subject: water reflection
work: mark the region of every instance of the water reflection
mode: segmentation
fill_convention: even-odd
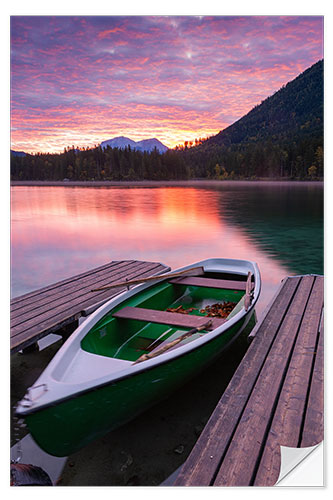
[[[302,274],[312,273],[323,274],[323,190],[321,185],[316,183],[305,184],[281,183],[272,183],[267,185],[254,185],[246,191],[235,187],[224,200],[224,213],[230,223],[239,225],[249,234],[253,236],[262,249],[292,269],[295,273]]]
[[[217,183],[217,187],[104,188],[59,187],[12,187],[12,295],[16,296],[113,260],[137,259],[162,262],[174,268],[209,257],[221,257],[242,258],[257,261],[263,277],[265,302],[269,299],[280,280],[286,275],[298,272],[287,250],[291,247],[291,257],[295,252],[290,236],[298,227],[299,235],[293,242],[306,250],[310,248],[307,236],[310,225],[321,228],[318,197],[314,210],[312,194],[302,191],[301,198],[292,191],[275,189],[247,188],[239,186],[227,187]],[[308,253],[316,252],[313,245]]]

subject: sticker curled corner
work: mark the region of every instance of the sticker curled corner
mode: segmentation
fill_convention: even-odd
[[[281,464],[279,477],[275,485],[276,486],[324,486],[323,473],[324,468],[323,465],[323,441],[314,446],[303,448],[297,448],[281,446]]]

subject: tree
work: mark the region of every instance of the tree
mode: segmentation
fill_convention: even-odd
[[[67,170],[67,177],[70,179],[72,179],[73,175],[73,167],[72,165],[68,165]]]
[[[315,162],[321,175],[322,175],[323,171],[323,148],[320,146],[318,146],[315,153]]]
[[[308,170],[308,175],[312,178],[310,179],[315,179],[317,174],[317,167],[315,165],[311,165],[313,166],[310,166]]]

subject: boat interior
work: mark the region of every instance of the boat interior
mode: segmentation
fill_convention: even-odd
[[[212,320],[212,324],[208,327],[191,335],[179,343],[177,347],[208,333],[225,322],[244,307],[244,300],[247,276],[238,274],[206,273],[202,276],[173,278],[151,286],[126,300],[106,314],[102,319],[97,322],[81,341],[81,347],[85,352],[119,360],[136,361],[144,354],[150,353],[195,328],[206,325],[208,320]],[[227,306],[222,316],[213,312],[215,306]],[[252,280],[251,287],[255,285]]]

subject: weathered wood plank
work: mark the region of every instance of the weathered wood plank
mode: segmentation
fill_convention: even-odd
[[[30,299],[32,303],[37,300],[46,293],[54,291],[57,292],[59,286],[63,286],[74,282],[78,280],[87,276],[93,276],[95,271],[98,273],[109,270],[110,268],[117,267],[124,264],[126,265],[137,261],[128,260],[130,261],[112,261],[109,263],[76,275],[67,278],[38,289],[19,296],[11,299],[11,304],[14,311],[16,307],[20,307],[21,302],[27,303]]]
[[[100,300],[100,296],[90,291],[88,293],[85,288],[82,292],[78,283],[76,290],[69,295],[67,294],[63,297],[60,295],[57,301],[53,301],[45,306],[34,310],[34,314],[26,313],[28,314],[20,316],[20,321],[11,325],[11,335],[14,336],[23,331],[34,328],[40,324],[44,323],[51,318],[60,314],[71,316],[80,312],[83,305],[86,306],[89,300],[93,301]],[[143,275],[151,271],[151,266],[144,266],[128,274],[130,277],[139,275]],[[115,289],[110,293],[109,291],[109,297],[118,294],[122,289]],[[108,295],[106,290],[104,294]]]
[[[262,324],[264,319],[270,312],[271,314],[271,309],[276,305],[275,303],[279,296],[283,293],[282,290],[285,285],[285,284],[288,280],[290,283],[290,278],[287,277],[282,280],[280,284],[271,298],[270,302],[267,304],[262,313],[262,319],[255,324],[255,325],[248,336],[248,338],[249,342],[253,342],[252,341],[255,337],[258,331],[258,330],[262,329]]]
[[[19,302],[27,314],[26,315],[18,316],[14,320],[14,325],[11,329],[11,352],[15,352],[21,348],[21,346],[25,347],[49,333],[54,332],[76,320],[81,316],[81,311],[88,307],[93,308],[94,305],[105,301],[121,292],[123,289],[118,289],[108,290],[98,294],[91,292],[91,280],[94,272],[90,272],[79,275],[82,279],[84,285],[81,291],[80,279],[64,280],[60,283],[60,293],[57,289],[57,283],[43,289],[48,294],[52,289],[53,299],[51,302],[43,303],[41,308],[35,307],[32,314],[25,309],[25,300],[15,300],[16,307]],[[138,261],[122,261],[120,264],[120,273],[116,273],[117,266],[108,266],[113,268],[111,279],[118,279],[119,276],[126,277],[133,277],[146,276],[168,270],[170,268],[158,263],[150,263]],[[32,293],[33,297],[29,294],[25,294],[28,301],[33,299],[29,306],[34,307],[36,297],[43,302],[41,298],[43,295],[37,291]],[[103,273],[106,266],[97,268],[99,273]],[[61,289],[63,285],[65,286],[64,293],[64,297],[61,297]],[[126,262],[125,268],[122,262]],[[71,283],[75,283],[74,288]],[[54,299],[58,296],[58,300]]]
[[[148,322],[166,324],[166,325],[190,328],[199,328],[210,320],[212,321],[212,327],[209,329],[213,329],[223,324],[227,320],[220,318],[210,318],[206,316],[202,316],[186,314],[142,308],[140,307],[135,307],[127,306],[113,314],[113,317],[124,319],[131,319]]]
[[[214,482],[215,486],[246,486],[251,485],[267,430],[270,423],[269,419],[273,412],[278,399],[279,392],[288,363],[288,359],[294,343],[306,306],[314,280],[313,276],[307,276],[302,279],[294,297],[273,344],[268,357],[261,371],[253,391],[246,406]]]
[[[139,270],[145,267],[149,268],[153,267],[151,263],[139,262],[132,261],[134,262],[120,262],[118,266],[116,265],[104,270],[97,271],[95,275],[91,273],[84,275],[77,279],[71,281],[67,283],[61,284],[57,287],[53,286],[43,292],[37,296],[30,297],[11,308],[12,318],[16,318],[28,311],[33,311],[55,301],[60,297],[69,295],[78,290],[89,293],[91,292],[91,287],[96,283],[102,282],[110,280],[113,281],[123,275],[126,275],[133,271]],[[93,296],[97,296],[96,292]]]
[[[41,327],[40,329],[36,328],[32,331],[27,331],[17,335],[15,337],[11,337],[11,354],[21,350],[25,349],[47,335],[51,333],[61,333],[64,328],[66,339],[69,335],[70,328],[73,332],[77,327],[80,316],[79,313],[71,316],[62,321],[61,317],[58,317],[58,322],[55,320],[54,324],[47,325],[46,328]]]
[[[280,470],[280,461],[276,462],[276,449],[280,450],[280,444],[287,446],[313,446],[323,439],[323,333],[321,328],[318,342],[318,331],[323,305],[323,277],[305,276],[288,278],[257,327],[254,339],[225,392],[190,455],[181,470],[174,484],[192,486],[206,485],[247,486],[253,484],[263,486],[275,484]],[[286,296],[286,291],[294,284],[296,292]],[[271,343],[263,348],[270,335]],[[278,311],[280,315],[280,321],[276,323]],[[261,349],[261,361],[257,355]],[[270,321],[275,315],[275,321]]]
[[[300,446],[303,447],[307,447],[314,446],[324,440],[324,327],[322,323],[315,357],[315,361],[308,401],[306,411]]]
[[[287,280],[282,283],[280,292],[276,297],[270,308],[265,310],[265,315],[260,322],[260,327],[246,354],[234,375],[200,437],[176,479],[175,486],[207,486],[212,484],[221,461],[231,441],[238,422],[243,412],[264,362],[286,313],[289,305],[296,291],[300,281],[299,277]]]
[[[218,279],[201,277],[184,277],[180,278],[177,278],[169,280],[170,283],[182,285],[193,286],[206,287],[222,289],[242,290],[246,291],[246,281],[235,281]]]
[[[39,301],[33,302],[29,301],[21,303],[20,308],[11,313],[11,328],[38,316],[59,306],[80,297],[83,303],[87,300],[99,301],[99,294],[90,291],[95,282],[93,274],[89,276],[85,276],[68,284],[59,286],[57,290],[53,288],[52,293],[45,291],[43,295],[39,297]],[[134,262],[128,265],[120,264],[119,267],[113,267],[111,272],[108,275],[97,273],[96,278],[96,282],[110,282],[118,280],[121,275],[134,276],[152,270],[152,264],[144,263],[136,263]],[[120,288],[117,288],[115,293],[119,293]],[[108,293],[110,297],[112,292]]]
[[[277,406],[264,448],[263,454],[257,471],[254,486],[271,486],[275,484],[279,476],[281,463],[280,446],[298,447],[301,433],[303,417],[306,407],[307,395],[311,380],[312,368],[318,333],[323,301],[323,288],[322,281],[317,278],[313,286],[292,354]]]

